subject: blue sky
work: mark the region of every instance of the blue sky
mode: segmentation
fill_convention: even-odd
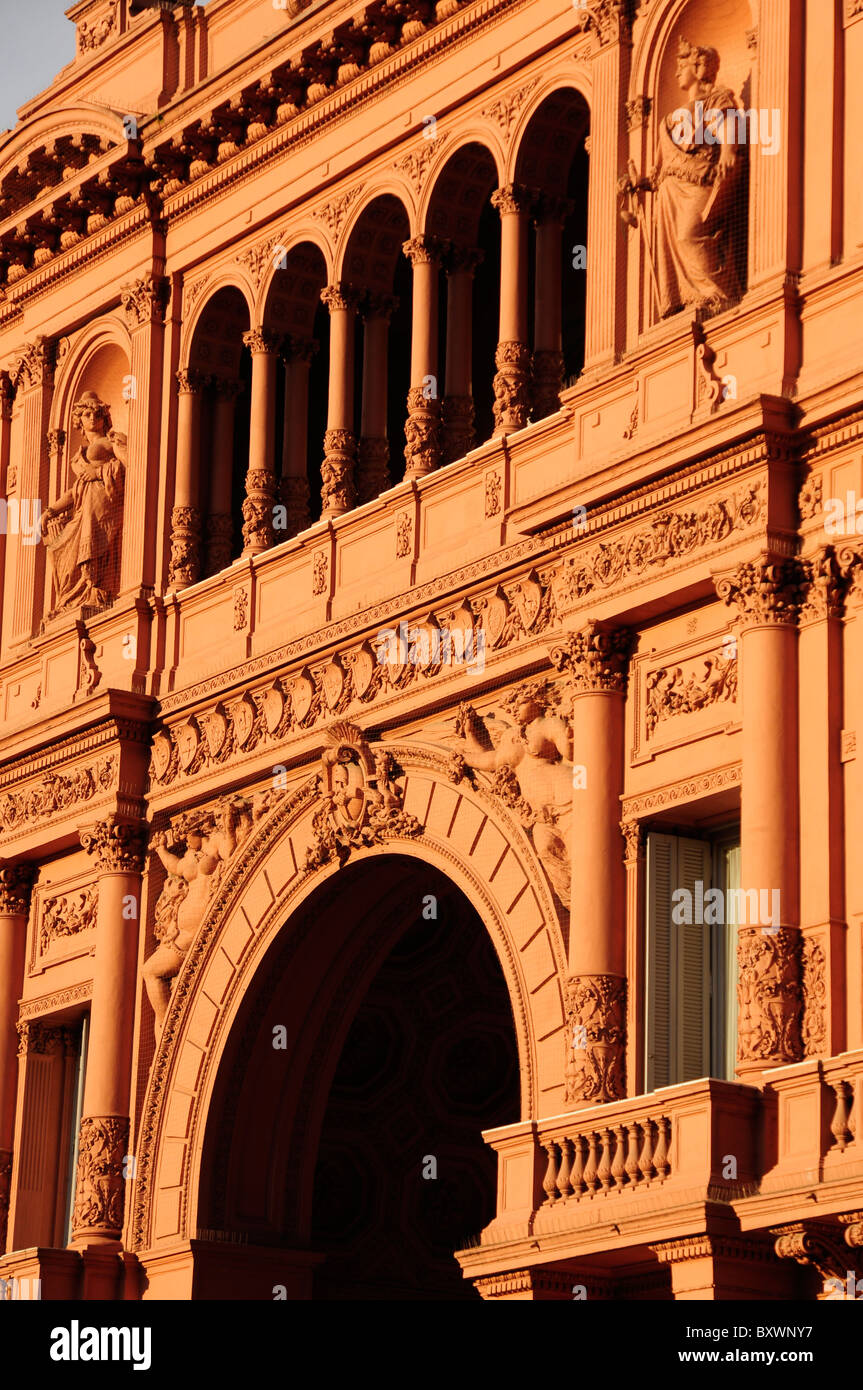
[[[65,16],[65,10],[74,0],[0,0],[0,132],[15,126],[17,108],[48,85],[60,70],[75,56],[75,28]]]

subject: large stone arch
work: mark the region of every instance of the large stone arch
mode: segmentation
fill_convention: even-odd
[[[195,1233],[205,1129],[219,1065],[240,1007],[261,963],[279,933],[291,930],[291,916],[318,887],[340,871],[337,861],[308,872],[304,867],[306,851],[313,842],[312,819],[321,804],[315,778],[276,801],[229,867],[178,978],[146,1090],[140,1128],[138,1172],[129,1216],[128,1246],[153,1255],[185,1244]],[[469,896],[495,947],[510,994],[521,1069],[521,1120],[556,1113],[563,1108],[564,1010],[561,985],[565,975],[566,945],[553,891],[525,833],[506,807],[484,788],[464,780],[454,784],[446,756],[417,747],[386,744],[404,771],[404,811],[419,822],[419,833],[396,833],[351,855],[351,862],[393,853],[433,864]]]

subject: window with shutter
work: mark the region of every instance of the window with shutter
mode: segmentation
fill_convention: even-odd
[[[646,1091],[706,1076],[733,1077],[736,1030],[736,923],[724,922],[726,890],[739,884],[739,845],[729,840],[718,843],[671,834],[651,833],[647,837],[646,1028]],[[705,899],[716,887],[722,890],[722,907],[717,910],[716,896]]]

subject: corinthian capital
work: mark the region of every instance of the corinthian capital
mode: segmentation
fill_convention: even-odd
[[[736,607],[739,619],[748,625],[795,626],[806,591],[806,576],[800,563],[795,560],[772,560],[769,555],[763,555],[756,560],[740,564],[732,573],[717,580],[716,587],[718,595],[727,605]]]
[[[189,367],[179,369],[176,373],[176,378],[178,389],[178,394],[195,394],[204,390],[208,383],[209,379],[206,374]]]
[[[531,212],[536,200],[536,194],[531,190],[521,185],[513,183],[496,190],[491,197],[491,202],[501,215],[520,213],[527,214]]]
[[[256,327],[242,334],[242,340],[245,346],[249,348],[252,355],[263,354],[276,354],[279,350],[281,343],[281,336],[260,327]]]
[[[603,47],[615,41],[627,41],[631,36],[633,0],[581,0],[578,9],[577,29],[583,32],[591,32],[596,36],[599,46]]]
[[[627,681],[629,659],[634,641],[633,634],[627,629],[617,628],[605,629],[595,622],[591,622],[577,632],[569,635],[565,643],[551,650],[550,657],[556,667],[570,675],[574,693],[625,693]]]
[[[26,916],[29,910],[30,895],[36,867],[27,863],[0,865],[0,915],[19,915]]]
[[[361,301],[362,293],[346,282],[337,282],[322,289],[320,293],[321,300],[329,310],[331,314],[338,310],[355,310]]]
[[[86,852],[96,858],[100,872],[141,872],[146,850],[147,827],[142,822],[122,822],[114,815],[79,832],[82,845]]]
[[[146,323],[163,323],[170,294],[169,282],[165,277],[148,274],[120,287],[121,303],[130,329]]]
[[[440,264],[446,256],[449,245],[445,240],[429,235],[420,235],[404,242],[402,246],[403,253],[410,261],[413,267],[425,263]]]

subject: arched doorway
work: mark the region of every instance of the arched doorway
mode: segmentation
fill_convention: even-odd
[[[197,1238],[216,1245],[234,1242],[243,1289],[229,1296],[270,1299],[281,1283],[290,1297],[329,1299],[454,1299],[479,1297],[462,1276],[452,1251],[471,1243],[496,1212],[496,1161],[482,1140],[482,1130],[519,1119],[519,1058],[508,992],[490,937],[466,895],[438,870],[414,858],[393,855],[352,864],[310,896],[280,934],[249,988],[221,1062],[203,1150]],[[294,1271],[306,1258],[315,1275],[299,1284],[279,1275],[279,1250]],[[221,1271],[210,1284],[203,1259],[197,1297],[225,1296]]]

